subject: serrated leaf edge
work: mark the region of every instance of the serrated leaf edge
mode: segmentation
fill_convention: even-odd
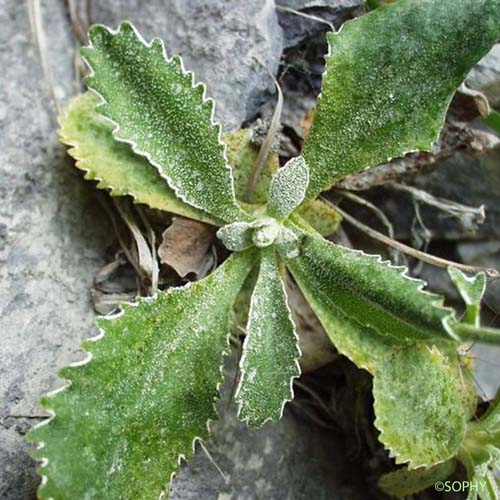
[[[380,433],[377,439],[383,444],[385,449],[389,452],[389,457],[394,459],[396,464],[400,465],[405,464],[409,470],[416,470],[422,468],[426,468],[426,469],[445,462],[455,457],[458,451],[454,452],[450,452],[449,456],[432,463],[421,464],[414,466],[415,461],[411,458],[404,458],[404,455],[400,453],[396,453],[390,445],[383,441],[382,436],[386,433],[384,428],[380,424],[380,420],[376,410],[377,399],[373,390],[372,392],[374,400],[373,405],[375,414],[374,425],[380,432]],[[435,353],[444,358],[444,354],[434,345],[431,346],[425,345],[431,354]],[[465,425],[462,438],[462,442],[465,437],[466,431],[466,427]],[[378,375],[374,373],[370,372],[374,378]]]
[[[428,282],[422,279],[413,277],[408,274],[409,270],[408,266],[401,266],[395,265],[389,260],[384,260],[382,256],[378,254],[368,254],[361,250],[344,247],[342,247],[351,252],[360,254],[367,258],[371,258],[379,263],[384,265],[388,268],[397,271],[400,276],[407,281],[414,282],[417,286],[416,288],[418,292],[429,297],[429,299],[435,299],[430,304],[435,308],[447,314],[447,316],[444,316],[441,321],[445,330],[454,341],[461,341],[453,330],[450,324],[455,318],[455,310],[452,308],[444,305],[444,297],[440,295],[425,289],[428,284]],[[378,332],[382,334],[384,332]]]
[[[195,76],[193,71],[189,71],[185,69],[183,60],[180,55],[173,55],[169,58],[167,54],[163,40],[157,37],[152,39],[149,43],[144,39],[140,33],[130,21],[125,21],[115,30],[102,24],[92,25],[108,31],[113,37],[119,34],[123,25],[128,24],[133,31],[139,42],[143,44],[147,49],[151,49],[155,42],[160,46],[163,57],[166,62],[170,63],[174,57],[178,58],[180,67],[182,74],[190,78],[192,89],[202,88],[203,91],[201,97],[203,103],[209,103],[211,106],[210,124],[217,130],[218,142],[222,149],[222,155],[224,160],[225,166],[229,173],[230,183],[230,190],[235,202],[235,208],[240,208],[242,220],[249,218],[239,205],[236,198],[235,183],[232,168],[227,157],[227,146],[222,140],[222,129],[220,124],[215,119],[215,101],[212,97],[207,97],[207,88],[205,83],[201,82],[195,83]],[[161,177],[165,179],[169,187],[174,190],[179,199],[191,206],[200,210],[205,211],[204,209],[186,198],[182,191],[162,169],[161,165],[152,159],[150,153],[141,150],[135,142],[124,138],[119,135],[121,128],[119,124],[107,116],[101,115],[113,125],[112,136],[116,140],[130,145],[134,153],[144,157],[157,169]],[[89,90],[93,92],[100,100],[96,107],[96,110],[104,104],[109,104],[101,93],[89,86]],[[95,72],[83,54],[82,57],[90,71],[89,78],[95,77]],[[88,45],[83,48],[96,50],[90,39]]]
[[[134,308],[138,306],[141,302],[149,302],[155,300],[159,293],[155,293],[154,295],[146,297],[138,297],[135,302],[124,302],[120,304],[120,309],[117,313],[105,316],[99,317],[99,320],[111,321],[115,320],[124,315],[127,309]],[[43,469],[45,469],[49,463],[49,457],[44,457],[34,459],[41,464],[36,470],[37,474],[41,477],[41,482],[37,490],[37,495],[43,488],[48,481],[48,476],[43,473]],[[220,389],[224,382],[224,363],[221,363],[219,370],[220,380],[215,387],[219,397],[215,397],[213,403],[214,414],[218,415],[217,404],[221,394]],[[65,368],[77,368],[85,365],[92,361],[93,353],[84,350],[86,358],[68,364]],[[42,395],[50,399],[60,393],[72,386],[71,380],[63,379],[65,384],[59,387]],[[49,418],[33,426],[32,430],[48,425],[56,416],[55,411],[49,408],[42,408],[49,414]],[[177,471],[173,471],[166,486],[168,488],[182,464],[182,460],[187,461],[186,454],[179,453],[177,460]],[[97,342],[106,336],[102,328],[98,327],[98,333],[94,336],[86,339],[82,341],[82,345],[87,342]],[[170,288],[166,293],[177,293],[188,289],[197,282],[189,282],[184,285]],[[224,358],[230,353],[229,327],[228,323],[228,333],[226,337],[226,346],[222,354]],[[203,442],[203,438],[197,436],[192,439],[192,455],[196,454],[196,442]],[[211,434],[211,425],[216,419],[208,419],[206,424],[208,433]],[[43,449],[45,445],[44,441],[34,442],[37,443],[36,450]],[[164,488],[163,492],[159,492],[159,498],[163,498]],[[53,500],[51,496],[48,500]]]
[[[388,260],[384,260],[380,254],[368,254],[361,250],[343,247],[350,252],[359,254],[376,261],[391,269],[398,271],[401,277],[417,284],[417,290],[421,293],[435,298],[433,306],[448,313],[448,315],[442,319],[443,326],[449,334],[454,340],[459,340],[448,323],[454,319],[454,309],[443,305],[443,298],[439,295],[423,289],[428,283],[424,280],[407,275],[409,270],[407,266],[398,266],[394,265]],[[444,462],[455,455],[431,464],[422,464],[415,467],[412,465],[415,461],[410,458],[403,458],[403,455],[397,453],[385,443],[380,438],[384,433],[384,429],[381,428],[377,422],[379,419],[376,413],[374,425],[380,432],[379,440],[389,452],[389,456],[395,459],[397,464],[407,464],[409,469],[413,470],[422,467],[429,467]],[[371,366],[354,363],[359,367],[366,370],[374,377],[376,377],[376,363]],[[441,351],[434,345],[430,346],[423,340],[422,341],[431,352],[435,351],[442,355]],[[299,217],[301,225],[305,225],[314,235],[318,233],[313,229]],[[335,346],[341,353],[354,362],[349,353]],[[375,408],[377,401],[374,394],[374,400],[373,407]],[[299,225],[299,231],[303,233],[304,231]],[[384,335],[377,330],[379,334]]]
[[[417,291],[434,299],[431,305],[437,309],[447,313],[447,316],[443,317],[441,321],[446,331],[453,341],[460,341],[460,339],[454,331],[450,323],[456,321],[454,309],[444,305],[444,297],[440,295],[424,289],[429,284],[425,280],[413,277],[408,274],[409,270],[408,266],[401,266],[395,265],[388,259],[384,260],[380,254],[369,254],[359,249],[351,248],[331,242],[322,236],[304,220],[299,216],[295,216],[291,226],[298,229],[298,233],[309,234],[327,241],[330,244],[339,246],[349,252],[374,260],[389,269],[395,270],[404,279],[413,282],[417,285]],[[382,335],[387,335],[382,332],[376,331]],[[298,221],[298,224],[294,221]]]
[[[114,197],[121,196],[131,196],[135,204],[145,204],[155,209],[164,210],[156,206],[151,205],[145,201],[140,199],[140,196],[128,188],[123,190],[117,188],[98,175],[90,165],[88,160],[85,156],[80,154],[81,150],[80,141],[72,140],[64,133],[64,120],[69,117],[68,108],[66,108],[58,118],[59,129],[57,131],[60,142],[68,147],[67,152],[75,161],[75,166],[80,170],[84,172],[84,180],[97,181],[97,189],[108,190],[109,194]],[[189,204],[194,210],[201,211],[196,215],[188,210],[167,211],[173,213],[203,222],[215,225],[220,225],[221,221],[216,219],[215,217]],[[99,115],[102,118],[108,120],[105,116]]]
[[[407,490],[406,494],[402,495],[401,494],[397,494],[392,490],[390,488],[386,489],[382,484],[383,480],[390,477],[395,477],[398,473],[403,472],[413,472],[419,469],[406,469],[397,469],[387,473],[383,474],[379,479],[377,483],[379,488],[386,493],[392,496],[397,498],[404,499],[410,497],[418,492],[422,491],[422,488],[411,492]],[[449,474],[441,474],[440,477],[443,480],[449,477],[453,473],[456,468],[456,460],[449,460],[441,463],[445,464],[449,462],[449,470],[445,470]],[[433,466],[425,470],[431,471],[435,467]],[[437,476],[436,479],[440,479]]]
[[[295,398],[293,383],[295,378],[299,378],[302,372],[301,371],[299,360],[302,355],[299,343],[299,337],[291,314],[291,310],[288,303],[288,297],[284,283],[282,278],[278,272],[280,284],[284,293],[286,309],[288,313],[288,317],[293,327],[293,335],[296,341],[297,352],[298,354],[294,361],[298,374],[290,378],[290,399],[283,400],[280,410],[278,420],[282,418],[286,404]],[[249,339],[249,335],[246,334],[242,347],[242,355],[239,362],[240,380],[245,372],[244,367],[247,351],[247,346]],[[238,419],[249,426],[249,417],[240,418],[241,409],[241,404],[238,402],[238,409],[237,413]],[[252,316],[252,312],[255,305],[254,298],[254,294],[252,293],[248,315],[249,321]],[[269,421],[274,421],[272,417],[268,417],[258,426],[261,427]],[[241,386],[239,386],[235,394],[235,399],[237,402]],[[245,329],[248,330],[250,322]]]

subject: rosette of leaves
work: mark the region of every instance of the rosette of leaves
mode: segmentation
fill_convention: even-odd
[[[160,39],[147,44],[129,23],[123,23],[116,32],[99,25],[90,29],[90,45],[81,51],[92,73],[85,81],[92,93],[75,98],[61,121],[61,134],[79,168],[114,195],[130,195],[138,202],[219,226],[217,235],[232,254],[216,271],[201,281],[168,290],[123,306],[120,315],[98,319],[101,335],[84,343],[89,359],[60,372],[69,383],[65,389],[42,399],[42,406],[55,416],[30,432],[29,439],[40,444],[33,456],[42,460],[40,498],[157,498],[168,493],[169,480],[179,467],[179,459],[192,457],[195,441],[207,439],[222,379],[221,367],[227,351],[232,307],[251,270],[258,274],[251,296],[237,397],[240,417],[253,427],[281,417],[285,403],[293,398],[292,380],[299,375],[297,338],[283,283],[286,268],[291,273],[338,350],[373,375],[374,404],[380,439],[397,463],[407,464],[409,470],[446,463],[462,450],[476,399],[468,371],[457,362],[457,349],[466,339],[500,342],[499,331],[458,319],[454,311],[442,306],[442,297],[423,291],[423,282],[407,277],[404,268],[394,267],[379,258],[326,241],[305,219],[306,207],[339,179],[410,151],[430,149],[442,126],[451,96],[474,64],[489,50],[500,34],[500,0],[402,0],[345,24],[340,32],[327,35],[330,51],[314,122],[301,156],[292,159],[268,180],[266,203],[241,204],[235,193],[233,176],[220,135],[220,126],[213,121],[214,104],[177,56],[168,57]],[[460,287],[470,279],[460,274]]]

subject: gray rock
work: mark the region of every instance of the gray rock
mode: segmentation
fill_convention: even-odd
[[[436,197],[445,199],[473,207],[485,206],[486,220],[471,233],[470,220],[453,217],[436,208],[425,205],[421,208],[422,219],[432,238],[441,240],[484,239],[495,239],[500,237],[500,207],[498,201],[500,197],[500,170],[498,166],[500,151],[500,146],[498,145],[491,149],[480,152],[470,152],[458,151],[445,159],[439,159],[431,165],[422,165],[408,173],[401,174],[396,180],[427,192]],[[388,216],[394,226],[396,239],[408,240],[412,238],[411,229],[415,213],[411,195],[388,187],[377,188],[369,192],[369,196]]]
[[[415,175],[414,180],[414,185],[419,188],[430,192],[435,196],[455,201],[470,206],[485,205],[486,219],[475,233],[474,238],[479,239],[483,238],[488,239],[500,236],[500,207],[498,203],[500,196],[500,170],[498,166],[500,154],[500,145],[492,149],[478,154],[472,154],[458,153],[443,161],[429,174]],[[434,227],[429,229],[435,233],[450,238],[465,236],[462,224],[456,219],[444,218],[441,213],[431,223]],[[431,221],[428,217],[425,221]]]
[[[367,497],[359,481],[353,479],[359,472],[345,457],[346,450],[338,436],[320,429],[316,426],[302,421],[287,407],[281,421],[277,423],[268,422],[259,430],[250,429],[237,419],[235,405],[226,406],[232,383],[232,375],[228,375],[224,391],[227,397],[219,405],[219,410],[223,415],[222,419],[212,424],[213,438],[205,446],[211,458],[203,451],[199,444],[194,458],[173,481],[171,488],[171,500],[247,500],[264,499],[283,500],[287,499],[300,500],[315,499],[334,500],[339,499],[360,500]],[[228,371],[235,373],[229,366],[237,366],[234,355],[228,362]],[[226,478],[216,469],[217,465]]]
[[[279,9],[278,14],[279,22],[283,29],[284,35],[284,48],[296,47],[304,42],[309,43],[320,36],[324,37],[325,31],[330,29],[328,25],[334,26],[337,31],[343,23],[349,19],[365,11],[360,7],[364,4],[364,0],[342,0],[333,2],[292,0],[278,3],[280,6],[297,11],[293,12],[283,9]],[[303,12],[304,16],[298,15]]]
[[[491,50],[476,66],[469,74],[467,80],[467,84],[473,88],[482,91],[488,98],[492,106],[496,107],[500,107],[500,44],[496,44]]]
[[[205,82],[210,96],[216,100],[216,117],[226,130],[238,129],[245,120],[254,118],[261,104],[274,92],[274,84],[260,63],[266,66],[275,75],[277,71],[282,49],[282,32],[278,23],[273,0],[259,0],[255,1],[237,0],[230,2],[207,0],[174,0],[166,3],[160,0],[144,2],[137,0],[117,0],[110,2],[101,0],[92,3],[93,21],[116,27],[123,19],[131,20],[147,40],[158,36],[165,41],[167,53],[177,53],[183,56],[186,69],[195,71],[196,80]]]
[[[94,316],[89,298],[89,291],[93,276],[103,263],[112,232],[96,198],[94,185],[84,181],[68,159],[62,146],[57,141],[52,106],[31,34],[26,3],[0,0],[0,62],[2,69],[0,92],[0,307],[0,360],[0,499],[5,500],[33,499],[38,481],[24,436],[30,426],[44,417],[37,402],[39,396],[63,384],[56,376],[57,369],[81,358],[80,341],[92,335]],[[215,438],[208,446],[216,460],[231,478],[226,485],[203,453],[199,453],[192,463],[184,467],[174,485],[174,499],[204,498],[255,498],[259,495],[269,498],[363,498],[363,494],[346,496],[343,483],[356,483],[356,479],[346,480],[345,452],[331,436],[289,415],[279,424],[268,424],[255,434],[236,421],[232,411],[214,426]],[[194,3],[128,2],[115,2],[95,4],[95,19],[116,24],[121,17],[129,17],[149,36],[158,34],[176,43],[175,49],[182,48],[189,66],[209,81],[213,94],[220,98],[219,116],[234,127],[250,114],[269,82],[260,67],[251,62],[254,53],[274,70],[279,56],[279,29],[275,26],[271,2],[247,5],[243,2],[229,9],[226,2],[206,2],[205,7],[196,10]],[[66,18],[66,6],[62,0],[47,0],[44,4],[44,20],[48,36],[47,55],[57,98],[64,102],[80,89],[73,70],[74,41]]]
[[[478,389],[478,393],[484,401],[488,401],[494,398],[500,388],[499,371],[500,347],[482,344],[474,344],[471,350],[471,354],[474,359],[475,373],[475,382]]]
[[[37,402],[39,396],[60,384],[55,375],[56,369],[79,357],[78,348],[81,340],[91,333],[93,317],[88,291],[95,270],[101,263],[109,229],[96,202],[93,186],[84,182],[65,156],[63,148],[57,142],[53,112],[31,35],[26,3],[0,1],[0,61],[2,68],[0,98],[0,199],[0,329],[2,337],[0,354],[0,499],[32,498],[37,479],[23,435],[41,412]],[[72,40],[66,23],[63,3],[50,2],[52,45],[50,51],[57,95],[62,98],[75,92],[72,65]]]

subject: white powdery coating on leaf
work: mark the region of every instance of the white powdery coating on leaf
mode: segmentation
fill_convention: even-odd
[[[143,203],[155,208],[216,225],[220,225],[220,220],[181,201],[155,167],[149,164],[146,158],[135,154],[127,144],[113,138],[112,133],[113,122],[95,111],[98,99],[94,92],[75,96],[57,119],[60,127],[58,131],[60,141],[69,147],[67,152],[75,161],[75,166],[85,173],[84,179],[98,181],[97,188],[108,190],[111,196],[130,195],[135,203]],[[109,137],[106,141],[106,135],[109,131]]]
[[[378,381],[388,370],[394,368],[397,359],[379,360],[377,367],[371,370],[374,377],[374,386],[373,390],[375,417],[374,425],[380,431],[379,440],[397,464],[406,464],[409,470],[415,470],[423,467],[427,468],[447,461],[455,456],[466,432],[466,419],[467,411],[462,400],[460,388],[464,383],[458,369],[453,375],[449,358],[434,345],[419,346],[427,351],[430,357],[424,365],[417,348],[401,369],[401,375],[408,369],[415,369],[407,363],[418,359],[419,369],[410,378],[398,381],[399,377],[391,377],[391,396],[387,396],[387,380],[383,382]],[[431,429],[442,429],[442,423],[446,418],[451,430],[445,434],[447,441],[441,442],[442,436],[436,436]],[[412,407],[402,409],[411,414],[408,421],[396,422],[402,413],[400,406],[405,404],[404,398],[410,398]],[[408,424],[413,424],[413,432],[417,421],[420,425],[418,429],[422,434],[418,436],[418,445],[414,434],[404,435]],[[392,402],[396,400],[400,403],[396,409],[388,400]],[[454,441],[455,448],[450,447],[450,440]],[[416,410],[424,413],[416,416]],[[399,390],[393,389],[397,385],[401,386]],[[441,454],[440,458],[436,458],[436,453]],[[400,349],[395,349],[396,353],[401,353]],[[433,437],[428,442],[429,434]],[[390,368],[385,364],[390,362]],[[439,372],[433,371],[439,367]],[[436,417],[436,413],[443,413]]]
[[[431,305],[445,332],[454,340],[460,340],[453,329],[452,323],[456,321],[454,308],[444,306],[444,297],[424,289],[427,284],[424,280],[412,277],[408,273],[408,268],[405,266],[395,266],[388,260],[384,260],[380,255],[374,254],[367,254],[361,250],[349,248],[327,242],[332,248],[336,248],[343,253],[339,262],[345,273],[347,268],[351,268],[353,275],[361,271],[362,262],[359,258],[366,259],[367,265],[370,261],[383,266],[375,274],[371,275],[366,272],[360,274],[365,291],[361,290],[354,290],[360,294],[360,300],[366,300],[369,304],[372,300],[368,300],[368,292],[372,287],[377,291],[379,288],[379,282],[382,276],[377,273],[382,272],[387,273],[387,277],[391,275],[396,281],[390,285],[396,287],[398,284],[404,288],[403,290],[405,294],[417,292],[419,293],[412,298],[424,297],[429,306]],[[387,289],[386,295],[380,295],[381,307],[381,311],[385,306],[381,305],[387,297],[394,295],[394,292],[389,294],[392,290]],[[397,311],[393,310],[386,313],[391,313],[395,318],[404,314],[403,310]],[[412,291],[405,283],[414,283],[416,286]],[[407,318],[399,317],[400,321],[411,323]],[[379,332],[385,334],[392,335],[391,332]],[[408,308],[412,304],[408,303],[404,305]]]
[[[224,226],[217,231],[216,235],[227,249],[231,251],[242,251],[253,245],[252,239],[253,227],[251,224],[244,222],[234,222],[234,223]]]
[[[297,258],[300,254],[299,239],[293,231],[283,225],[275,242],[278,253],[287,259],[292,259]]]
[[[169,143],[163,138],[154,137],[155,127],[148,133],[142,132],[137,140],[130,139],[123,130],[131,125],[119,124],[107,114],[111,106],[109,102],[95,86],[98,81],[93,66],[85,55],[82,56],[92,72],[87,79],[89,88],[102,100],[98,107],[103,109],[102,115],[114,125],[113,135],[116,140],[129,144],[135,153],[145,157],[159,172],[180,199],[194,207],[205,211],[229,223],[237,219],[246,220],[250,217],[241,210],[236,200],[232,170],[227,160],[226,147],[221,138],[221,127],[214,119],[214,100],[206,97],[206,86],[202,83],[194,85],[194,74],[185,70],[182,59],[178,56],[168,58],[162,40],[154,39],[148,44],[131,23],[123,23],[118,30],[112,30],[102,25],[96,25],[93,29],[100,29],[111,36],[124,36],[124,29],[130,28],[139,42],[151,52],[160,49],[163,62],[171,66],[178,63],[182,77],[189,79],[189,88],[201,98],[198,111],[200,118],[204,118],[207,110],[209,122],[216,135],[217,153],[213,150],[208,150],[205,145],[193,143],[194,138],[183,137],[184,144],[192,150],[174,151]],[[198,171],[193,168],[193,162],[189,160],[193,154],[199,159],[204,147],[206,151],[205,168]],[[134,116],[139,121],[145,120],[153,125],[155,116],[144,116],[144,110],[139,107]],[[169,152],[168,165],[163,164],[157,157],[165,154]],[[91,39],[89,46],[83,50],[98,51]],[[139,138],[142,143],[148,143],[148,151],[138,144]],[[209,162],[213,172],[209,178],[205,176],[210,171]],[[177,85],[177,94],[183,82],[179,81]],[[172,93],[176,94],[176,89],[172,87]],[[193,122],[190,127],[198,127]],[[205,143],[210,138],[205,137]],[[127,101],[127,105],[134,104]],[[222,169],[215,169],[216,165]],[[99,37],[104,35],[100,32]]]
[[[293,258],[299,256],[298,239],[294,233],[272,217],[265,216],[261,216],[251,223],[243,222],[235,222],[222,227],[216,232],[217,236],[228,250],[238,252],[243,251],[252,246],[259,248],[267,248],[275,243],[280,254],[288,258]]]
[[[254,231],[252,236],[252,240],[255,246],[259,248],[264,248],[269,246],[273,244],[277,238],[281,231],[282,226],[281,226],[276,219],[265,217],[257,220],[253,225],[254,227]]]
[[[321,77],[322,81],[322,86],[318,95],[315,108],[318,109],[321,100],[323,96],[323,85],[328,76],[328,62],[332,55],[332,45],[327,38],[327,52],[325,55],[325,60],[327,63]],[[406,148],[401,154],[396,157],[394,156],[387,156],[385,161],[379,163],[390,163],[393,159],[404,156],[411,153],[415,153],[421,151],[420,149],[411,149]],[[331,33],[332,37],[340,36],[346,23],[343,23],[337,31]],[[307,199],[311,199],[316,197],[323,191],[328,190],[328,185],[318,192],[308,196]],[[431,150],[437,138],[433,141],[431,141],[428,147],[429,152]],[[375,165],[368,165],[360,171],[365,171],[373,167]],[[355,22],[362,17],[360,17],[348,20],[351,24]],[[443,117],[441,129],[444,125],[446,117]],[[451,96],[450,101],[451,103]]]
[[[80,371],[93,358],[103,366],[108,378],[104,381],[108,387],[111,382],[113,393],[108,400],[109,411],[125,399],[136,408],[137,416],[144,412],[146,416],[151,405],[183,406],[177,398],[184,393],[188,399],[186,409],[197,414],[217,415],[215,403],[219,398],[219,388],[223,380],[222,358],[229,350],[229,312],[237,293],[249,271],[253,260],[249,254],[231,258],[214,273],[204,280],[162,293],[149,298],[140,298],[136,303],[123,305],[119,314],[101,319],[100,332],[92,350],[93,354],[65,375],[81,383],[88,375]],[[194,453],[196,440],[202,441],[209,434],[212,417],[205,418],[201,421],[182,423],[183,417],[175,414],[171,416],[163,409],[159,423],[169,439],[177,450],[184,434],[194,426],[206,426],[206,431],[193,436],[186,451],[177,454],[175,469],[172,463],[166,464],[174,476],[182,458],[190,457]],[[166,328],[164,338],[156,336],[155,347],[146,365],[148,369],[141,369],[142,364],[133,365],[135,348],[127,349],[127,339],[133,342],[141,342],[146,354],[152,341],[151,336],[162,325]],[[119,338],[125,342],[125,350],[122,357],[132,358],[127,364],[132,371],[136,370],[138,377],[131,378],[132,374],[125,374],[126,384],[120,381],[119,373],[115,374],[113,366],[117,352]],[[203,380],[213,380],[215,385],[207,390],[214,396],[208,403],[208,392],[201,399],[197,410],[191,406],[190,398],[196,396],[196,389]],[[44,460],[40,473],[46,476],[45,470],[49,463],[49,456],[54,458],[54,436],[46,433],[37,442],[49,441],[51,445],[48,456],[35,458]],[[95,431],[103,432],[100,408],[86,404],[85,409],[94,412]],[[79,388],[73,399],[75,406],[71,413],[75,416],[86,398]],[[173,383],[163,379],[169,376],[182,377],[175,385],[185,387],[180,392],[161,387]],[[110,468],[116,473],[123,472],[116,464],[127,457],[117,449]],[[193,378],[195,372],[202,370],[202,356],[210,361],[220,356],[220,361],[207,367],[200,379],[200,373]],[[178,370],[187,364],[195,363],[184,377]],[[166,315],[168,325],[158,324],[155,318]],[[179,437],[175,437],[175,425],[180,425],[183,430]],[[95,379],[96,387],[101,386],[103,390],[101,396],[108,390]],[[52,418],[42,424],[47,425],[54,418],[54,411],[49,409]],[[56,480],[54,470],[49,470],[51,480]],[[196,305],[193,309],[186,307],[194,301]],[[116,439],[108,445],[118,446]],[[111,356],[104,366],[102,360]],[[184,330],[182,335],[179,331],[179,324]],[[166,402],[161,400],[161,395],[167,397]],[[71,426],[76,422],[63,421]],[[188,314],[189,321],[181,319]],[[67,388],[69,384],[57,391],[59,392]],[[142,333],[137,328],[140,322]],[[194,356],[185,357],[191,352]],[[87,415],[82,422],[88,421]],[[191,345],[200,347],[191,349]],[[103,467],[107,463],[104,457]]]
[[[303,157],[299,156],[290,160],[274,174],[269,187],[268,208],[268,214],[281,220],[287,218],[303,201],[307,190],[309,179],[309,170]]]
[[[427,296],[435,299],[431,302],[432,306],[446,314],[441,320],[443,326],[451,338],[458,341],[459,339],[449,323],[455,320],[455,312],[453,308],[444,305],[444,298],[441,296],[425,289],[427,283],[425,280],[413,277],[408,274],[410,269],[406,266],[401,266],[395,265],[389,260],[384,260],[381,255],[375,254],[368,254],[361,250],[344,247],[342,248],[353,253],[358,254],[371,259],[387,267],[387,268],[398,272],[400,277],[409,282],[413,282],[417,285],[416,289],[423,295]]]
[[[456,451],[461,435],[464,431],[463,402],[460,393],[460,377],[453,374],[444,361],[442,369],[433,362],[437,357],[437,350],[431,350],[424,344],[435,342],[445,343],[447,322],[453,311],[443,307],[439,297],[421,290],[425,282],[405,276],[406,268],[392,265],[376,255],[369,256],[360,251],[341,248],[316,237],[306,237],[300,258],[288,262],[294,277],[338,349],[359,366],[363,366],[375,377],[376,425],[381,432],[380,440],[400,462],[409,462],[412,466],[432,464],[434,459],[441,461],[449,459],[448,446]],[[432,376],[426,378],[424,370],[415,369],[407,384],[403,378],[412,368],[411,358],[419,353],[420,366],[429,370]],[[409,424],[425,442],[413,456],[410,450],[414,435],[405,431]],[[417,316],[421,313],[427,315],[420,327]],[[443,424],[447,414],[454,418],[447,426]],[[345,289],[355,290],[356,294],[342,294]],[[384,302],[385,295],[392,295],[392,300]],[[374,318],[378,314],[388,321],[381,321]],[[412,349],[423,345],[423,353]],[[428,425],[425,417],[435,417]],[[413,412],[417,409],[421,414],[421,418]],[[425,329],[426,334],[422,339],[420,335]],[[394,375],[386,374],[393,369]],[[411,336],[405,339],[404,332]],[[413,385],[414,390],[405,390]],[[401,413],[400,420],[395,419]],[[359,307],[355,307],[356,299]]]
[[[302,153],[308,162],[311,170],[311,179],[306,199],[312,199],[335,182],[372,166],[416,150],[431,150],[445,121],[445,115],[453,94],[465,78],[468,70],[484,55],[498,39],[499,0],[478,0],[472,3],[465,0],[427,0],[420,2],[403,1],[386,5],[354,20],[346,21],[338,33],[326,35],[329,47],[321,92],[313,123]],[[463,39],[470,42],[464,46]]]
[[[300,376],[300,366],[298,360],[301,354],[298,344],[298,338],[287,301],[286,291],[278,270],[276,256],[273,248],[268,248],[262,251],[261,266],[258,279],[252,295],[246,336],[243,346],[243,353],[240,363],[241,376],[235,397],[239,407],[238,414],[239,418],[254,427],[259,427],[269,420],[279,420],[282,416],[286,402],[294,399],[293,379]]]

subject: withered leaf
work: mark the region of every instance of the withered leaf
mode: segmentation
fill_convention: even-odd
[[[172,224],[162,233],[162,241],[158,249],[158,254],[162,264],[166,264],[174,269],[181,278],[192,275],[197,279],[204,277],[208,272],[212,266],[214,257],[209,251],[211,245],[215,236],[215,227],[190,219],[181,217],[173,218]]]

